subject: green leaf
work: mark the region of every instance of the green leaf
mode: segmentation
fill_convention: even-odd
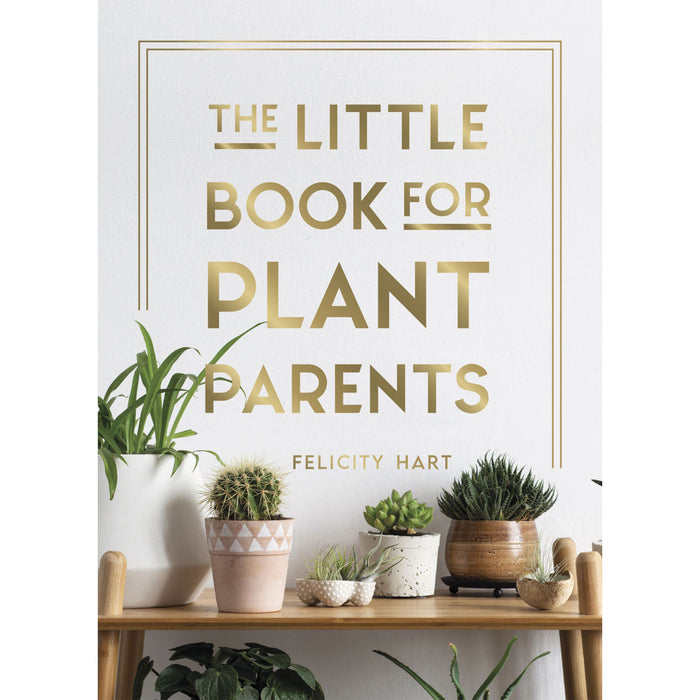
[[[433,700],[445,700],[444,696],[443,696],[410,668],[387,653],[380,650],[374,650],[372,651],[388,659],[411,676],[426,692]]]
[[[309,687],[313,690],[316,688],[316,680],[314,675],[311,670],[304,666],[299,664],[291,663],[289,668],[294,670]]]
[[[177,415],[172,425],[172,431],[176,430],[183,415],[189,403],[199,387],[203,382],[205,377],[206,365],[197,376],[197,381],[190,388],[182,401],[182,403]],[[230,348],[248,333],[267,322],[259,322],[237,336],[225,343],[213,357],[208,364],[216,364]]]
[[[105,393],[104,398],[106,402],[110,399],[112,392],[116,390],[129,375],[136,369],[138,363],[134,363],[126,369],[120,373],[110,385]]]
[[[479,700],[484,697],[484,693],[490,684],[498,674],[508,659],[511,649],[518,637],[514,636],[510,641],[502,657],[488,676],[484,682],[473,696],[472,700]]]
[[[164,669],[157,678],[155,685],[155,690],[161,694],[161,699],[165,700],[175,693],[191,689],[192,686],[188,682],[187,678],[191,671],[189,667],[178,664],[171,664]]]
[[[514,689],[518,684],[526,672],[533,663],[537,660],[549,654],[551,652],[547,651],[539,655],[534,658],[527,664],[523,670],[516,678],[506,689],[503,695],[501,696],[501,700],[508,700],[512,693]]]
[[[275,700],[311,700],[313,691],[301,678],[297,673],[289,669],[280,669],[270,674],[267,680],[267,687],[273,689]]]
[[[132,686],[132,700],[141,700],[144,680],[153,669],[154,661],[149,657],[147,656],[142,658],[137,667],[134,680]]]
[[[214,646],[210,643],[200,642],[181,645],[169,650],[174,653],[170,656],[170,660],[185,659],[191,660],[203,666],[208,667],[211,665]]]
[[[281,649],[270,647],[261,644],[253,643],[246,643],[246,646],[249,647],[250,651],[256,653],[258,656],[263,657],[273,665],[284,669],[289,667],[291,662],[289,655]]]
[[[118,479],[117,468],[115,457],[110,451],[103,447],[98,450],[98,453],[102,458],[108,483],[110,498],[111,501],[114,497]],[[116,457],[123,462],[126,463],[126,462],[122,455],[117,454]]]
[[[233,667],[225,665],[217,669],[213,668],[208,669],[200,679],[195,682],[195,688],[199,696],[200,700],[233,700],[239,689],[237,673]]]
[[[268,687],[264,687],[260,694],[260,700],[277,700],[274,691]]]
[[[459,669],[457,659],[457,647],[453,644],[449,644],[453,652],[453,657],[450,668],[451,679],[456,689],[457,695],[457,700],[466,700],[466,697],[460,683]]]
[[[251,686],[247,685],[239,690],[234,697],[234,700],[259,700],[260,696],[257,690]]]

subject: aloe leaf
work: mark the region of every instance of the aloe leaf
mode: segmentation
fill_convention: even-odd
[[[516,678],[506,689],[503,695],[501,696],[501,700],[507,700],[509,699],[514,689],[518,684],[526,672],[533,663],[537,660],[549,654],[551,652],[547,651],[539,655],[534,658],[527,664],[523,670]]]
[[[491,683],[498,674],[508,659],[511,649],[518,637],[514,636],[510,641],[502,657],[491,672],[486,679],[473,696],[472,700],[478,700],[483,697],[486,690]]]
[[[445,700],[444,696],[439,693],[422,678],[410,668],[389,654],[380,650],[374,650],[372,651],[388,659],[411,676],[426,692],[433,700]]]
[[[457,659],[457,647],[453,644],[449,644],[453,652],[453,658],[450,667],[450,674],[452,682],[455,687],[457,694],[457,700],[466,700],[466,697],[460,683],[459,669]]]

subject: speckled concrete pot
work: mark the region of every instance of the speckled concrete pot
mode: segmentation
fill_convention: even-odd
[[[556,608],[564,604],[570,598],[573,588],[574,580],[570,572],[567,571],[563,574],[567,577],[557,581],[543,582],[539,582],[533,579],[525,577],[519,578],[516,583],[517,591],[524,602],[535,608],[545,610]]]
[[[380,537],[382,547],[395,545],[391,557],[404,557],[401,561],[389,571],[376,579],[375,597],[419,597],[432,596],[435,591],[435,585],[440,537],[440,533],[423,533],[411,536],[405,535],[381,535],[374,533],[360,532],[360,547],[362,556],[378,545]]]
[[[354,581],[296,579],[296,594],[302,602],[308,605],[313,606],[320,604],[329,607],[338,607],[350,603],[356,606],[364,606],[369,604],[372,600],[375,587],[375,581],[366,582]]]

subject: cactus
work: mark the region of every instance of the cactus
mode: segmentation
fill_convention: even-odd
[[[392,534],[415,535],[417,530],[424,528],[430,523],[433,517],[433,509],[428,507],[423,503],[419,503],[413,496],[410,490],[401,495],[395,488],[389,497],[380,502],[376,507],[366,506],[364,513],[364,518],[369,525],[375,528],[382,534]]]
[[[222,467],[207,484],[203,492],[202,504],[208,506],[216,517],[223,520],[254,521],[280,518],[279,510],[284,493],[283,477],[278,471],[258,458],[238,460],[235,464]]]

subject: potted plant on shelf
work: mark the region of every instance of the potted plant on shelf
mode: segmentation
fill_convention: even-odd
[[[569,599],[573,590],[574,580],[572,572],[565,569],[563,563],[555,563],[555,557],[556,551],[547,546],[543,547],[541,539],[528,562],[527,573],[518,579],[516,583],[517,590],[522,600],[532,607],[545,610],[560,607]]]
[[[221,647],[215,651],[213,644],[202,642],[178,646],[172,649],[171,661],[186,660],[196,662],[201,670],[178,663],[170,664],[159,673],[154,670],[154,661],[149,657],[144,657],[139,663],[133,684],[132,700],[141,700],[144,682],[150,673],[156,674],[155,691],[160,693],[162,698],[168,698],[179,693],[184,697],[200,700],[270,700],[285,698],[300,700],[324,700],[324,694],[321,686],[309,668],[292,662],[288,654],[279,649],[255,643],[247,643],[244,649]]]
[[[303,603],[312,606],[319,604],[329,607],[338,607],[348,603],[358,606],[368,605],[373,598],[376,578],[387,572],[399,562],[401,558],[387,559],[394,547],[382,547],[381,541],[360,560],[353,549],[350,555],[341,545],[329,545],[321,548],[312,562],[307,568],[307,576],[296,580],[296,591],[299,598]]]
[[[398,563],[388,571],[379,576],[376,581],[375,597],[420,597],[434,595],[435,583],[440,537],[439,533],[423,533],[418,531],[429,525],[433,517],[433,509],[415,499],[409,490],[402,495],[394,489],[389,497],[379,502],[376,507],[366,506],[364,513],[365,520],[377,532],[360,532],[361,549],[366,552],[370,551],[381,542],[386,546],[392,546],[396,554],[402,557]]]
[[[501,671],[508,658],[513,645],[518,638],[514,636],[510,641],[502,657],[481,685],[473,695],[472,700],[489,700],[489,686]],[[376,653],[386,658],[410,675],[433,700],[446,700],[440,693],[409,667],[387,653],[379,650],[372,650]],[[457,659],[457,649],[454,644],[449,644],[454,655],[450,667],[450,679],[455,688],[457,700],[466,700],[466,694],[462,687]],[[531,665],[537,660],[551,653],[547,651],[532,659],[523,670],[507,688],[501,697],[501,700],[506,700],[511,697],[513,691]]]
[[[535,519],[551,508],[557,500],[555,488],[534,477],[531,471],[518,466],[504,454],[486,453],[472,469],[464,472],[454,480],[451,491],[444,490],[438,498],[439,509],[452,520],[447,537],[445,554],[447,567],[453,578],[448,580],[451,592],[456,593],[459,586],[494,587],[494,595],[501,595],[503,586],[514,587],[517,579],[526,573],[529,559],[539,544]]]
[[[282,607],[293,534],[293,519],[281,516],[280,509],[285,487],[282,474],[259,458],[245,458],[237,461],[233,466],[222,466],[204,486],[202,504],[209,508],[214,516],[204,519],[218,609],[223,612],[259,613],[279,611]]]
[[[101,466],[98,482],[98,535],[99,555],[112,549],[124,553],[128,562],[124,599],[124,608],[184,605],[196,599],[204,586],[209,569],[203,529],[195,495],[199,483],[198,472],[194,471],[201,452],[215,453],[208,450],[191,451],[180,447],[180,440],[197,434],[181,425],[193,398],[205,380],[205,369],[197,374],[174,371],[179,359],[191,348],[183,347],[176,349],[159,362],[151,336],[143,325],[138,323],[145,349],[136,355],[136,361],[116,376],[103,396],[98,396],[98,462]],[[214,364],[252,328],[225,343],[210,361]]]

